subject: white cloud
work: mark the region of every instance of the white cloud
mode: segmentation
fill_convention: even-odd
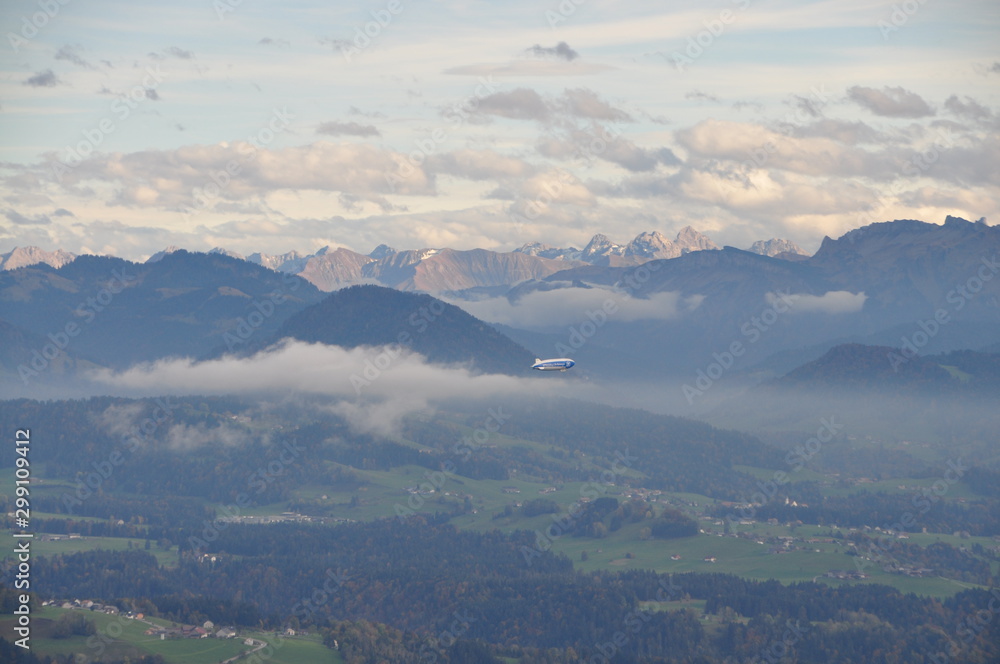
[[[249,358],[228,357],[200,363],[187,358],[166,360],[121,371],[99,370],[88,375],[101,389],[132,395],[238,394],[253,397],[318,396],[335,400],[328,406],[361,430],[385,435],[395,431],[400,419],[407,414],[422,411],[441,401],[466,398],[487,400],[516,395],[550,393],[557,387],[551,382],[495,374],[475,375],[464,368],[428,364],[421,355],[407,352],[395,353],[382,347],[346,349],[334,346],[288,341]],[[239,432],[210,429],[193,430],[189,428],[170,432],[170,439],[181,445],[186,434],[200,441],[227,444],[235,440]],[[108,422],[125,422],[134,412],[109,414]],[[560,389],[568,388],[564,381]]]
[[[854,293],[847,291],[829,291],[821,295],[801,294],[792,294],[785,297],[792,302],[790,309],[791,313],[819,313],[836,314],[855,313],[861,311],[867,297],[864,292]],[[768,302],[774,304],[778,297],[774,294],[768,294]]]

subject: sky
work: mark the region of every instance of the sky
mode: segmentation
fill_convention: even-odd
[[[337,1],[187,0],[165,3],[107,0],[7,0],[0,11],[0,254],[27,245],[141,260],[170,245],[201,252],[220,247],[243,254],[311,253],[327,245],[366,253],[383,243],[398,249],[437,248],[512,250],[528,242],[581,247],[597,232],[624,243],[645,230],[673,234],[689,225],[721,244],[747,248],[755,240],[786,237],[812,254],[823,240],[866,224],[900,218],[942,223],[948,214],[995,224],[1000,212],[1000,4],[994,0],[877,2],[867,0],[671,2],[572,0],[494,2],[386,0]]]

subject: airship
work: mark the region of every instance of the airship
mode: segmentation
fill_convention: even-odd
[[[575,365],[575,361],[568,358],[559,358],[542,360],[537,358],[531,368],[534,369],[544,371],[565,371]]]

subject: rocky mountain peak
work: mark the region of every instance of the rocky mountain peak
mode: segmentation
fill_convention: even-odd
[[[367,255],[374,260],[379,260],[388,256],[398,253],[396,249],[384,244],[380,244]]]
[[[692,251],[720,249],[714,242],[705,235],[696,230],[690,226],[686,226],[679,231],[674,242],[680,246],[682,253],[687,253]]]
[[[222,255],[241,260],[245,260],[244,256],[234,251],[229,250],[221,247],[216,247],[207,252],[210,254],[217,254]]]
[[[672,257],[677,254],[674,249],[674,243],[658,231],[640,233],[626,246],[624,255],[629,256],[636,256],[646,258],[663,258]]]
[[[796,244],[788,240],[776,238],[767,240],[761,240],[754,242],[749,251],[763,256],[774,257],[786,253],[802,255],[809,255]]]
[[[58,249],[51,252],[43,250],[36,246],[17,247],[5,254],[0,254],[0,270],[11,270],[23,267],[44,263],[57,269],[74,260],[77,255]]]
[[[595,257],[617,255],[623,255],[624,251],[624,247],[611,241],[606,235],[598,233],[594,235],[582,252],[582,256],[584,260]]]
[[[171,245],[160,251],[155,253],[149,257],[146,261],[146,263],[155,263],[161,260],[166,256],[180,250],[180,247],[174,246],[176,245]]]

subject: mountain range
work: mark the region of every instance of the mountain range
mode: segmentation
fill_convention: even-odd
[[[396,250],[382,245],[367,257],[342,249],[302,255],[235,257],[220,250],[207,253],[167,250],[143,263],[86,254],[56,268],[43,262],[0,272],[1,365],[10,373],[46,348],[66,360],[37,360],[51,369],[99,365],[115,368],[177,356],[202,358],[264,345],[285,335],[311,340],[310,325],[326,331],[318,340],[339,345],[383,343],[374,330],[397,329],[401,324],[391,313],[396,305],[411,313],[417,304],[392,304],[384,288],[326,294],[314,284],[322,278],[326,286],[363,281],[394,285],[394,290],[438,292],[435,307],[473,314],[456,327],[440,326],[426,339],[437,362],[470,362],[483,370],[511,372],[526,358],[571,356],[577,360],[576,375],[661,383],[667,375],[689,382],[718,363],[726,377],[752,376],[754,380],[780,376],[844,343],[891,347],[922,355],[963,349],[988,350],[1000,343],[1000,228],[950,217],[941,225],[909,220],[873,224],[824,241],[816,255],[789,260],[731,248],[695,250],[707,240],[691,231],[669,244],[658,233],[643,234],[623,247],[598,236],[576,256],[546,257],[539,246],[503,253],[480,250]],[[676,256],[618,265],[615,261],[675,250],[684,242],[691,250]],[[757,249],[788,257],[787,245],[766,242]],[[465,349],[452,358],[441,352],[449,343]],[[503,351],[494,333],[497,329],[512,341]],[[496,368],[483,358],[492,353],[504,358]],[[27,252],[9,254],[5,260],[26,260]]]
[[[324,247],[312,255],[295,251],[279,254],[254,253],[246,256],[219,247],[208,252],[245,260],[276,271],[299,275],[323,291],[331,291],[355,283],[376,283],[400,290],[439,292],[510,285],[526,279],[540,279],[571,266],[587,264],[609,266],[636,265],[650,260],[674,258],[692,252],[720,248],[706,236],[688,226],[681,230],[673,241],[657,231],[642,233],[626,244],[615,243],[603,234],[596,234],[583,249],[551,247],[540,243],[529,243],[509,253],[486,250],[423,249],[398,251],[383,243],[366,256],[348,249]],[[8,270],[43,263],[58,268],[73,260],[76,255],[60,250],[48,252],[36,247],[19,247],[0,255],[0,269]],[[787,240],[772,239],[755,243],[750,251],[764,255],[804,256],[802,249]],[[151,256],[146,262],[155,263],[180,248],[171,246]]]

